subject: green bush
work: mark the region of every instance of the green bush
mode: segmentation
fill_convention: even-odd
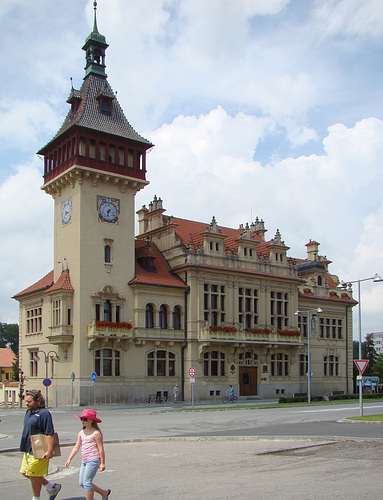
[[[299,403],[308,402],[308,400],[307,396],[299,396],[295,397],[280,397],[279,399],[279,403]],[[322,396],[312,396],[311,399],[312,402],[323,401],[326,399]]]

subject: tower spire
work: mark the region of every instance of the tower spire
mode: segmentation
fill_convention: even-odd
[[[95,1],[93,2],[94,10],[94,19],[93,32],[96,33],[100,33],[98,32],[97,23],[97,1]]]
[[[83,49],[86,53],[85,77],[92,73],[101,77],[106,78],[105,67],[106,69],[105,60],[105,52],[108,46],[105,36],[99,33],[97,25],[97,1],[93,1],[94,11],[94,17],[93,30],[87,38],[83,47]]]

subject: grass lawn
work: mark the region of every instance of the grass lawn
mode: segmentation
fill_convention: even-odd
[[[351,417],[346,420],[349,420],[363,421],[370,422],[383,422],[383,415],[370,415],[372,416],[355,417]]]

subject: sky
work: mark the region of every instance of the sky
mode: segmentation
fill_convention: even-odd
[[[98,0],[97,25],[109,44],[106,57],[108,79],[132,127],[155,145],[147,156],[147,178],[151,184],[136,195],[136,209],[149,204],[155,194],[162,199],[168,215],[209,223],[214,215],[219,225],[235,228],[258,217],[264,220],[269,240],[279,229],[292,257],[305,258],[308,240],[320,241],[320,253],[332,261],[329,272],[348,282],[383,274],[383,51],[383,2],[379,0],[139,0]],[[75,88],[80,88],[84,76],[85,54],[81,49],[93,25],[93,0],[0,0],[2,75],[0,82],[0,274],[0,322],[18,323],[18,304],[12,297],[53,269],[53,200],[41,190],[43,163],[35,153],[53,137],[67,114],[71,77]],[[383,284],[368,280],[361,283],[362,333],[383,331]],[[354,326],[357,337],[359,315],[354,307]]]

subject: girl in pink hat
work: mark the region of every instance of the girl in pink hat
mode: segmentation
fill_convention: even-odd
[[[97,416],[96,411],[91,409],[84,409],[81,416],[75,415],[82,421],[82,430],[79,432],[76,444],[73,448],[65,465],[68,469],[70,463],[81,447],[82,461],[79,478],[79,483],[84,489],[86,493],[86,500],[94,500],[94,492],[101,494],[102,500],[108,500],[111,490],[105,490],[92,483],[98,469],[105,471],[105,456],[102,433],[98,425],[101,421]]]

